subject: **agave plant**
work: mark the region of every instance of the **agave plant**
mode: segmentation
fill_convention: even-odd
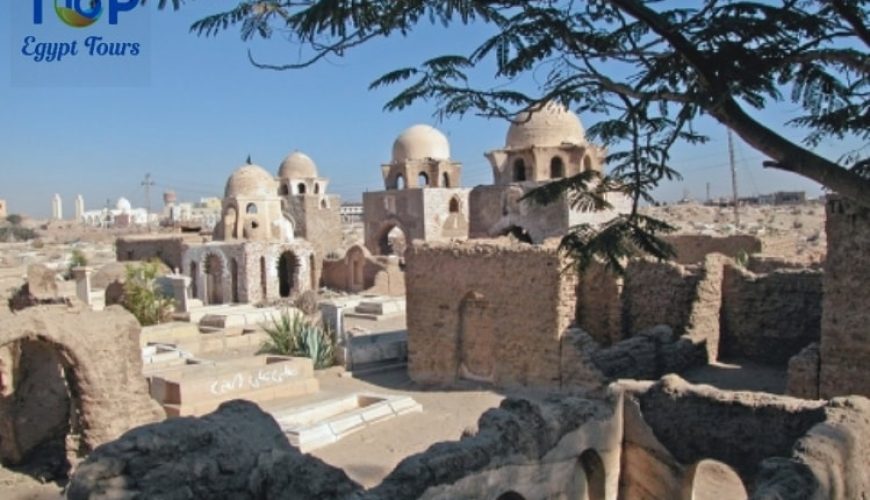
[[[271,322],[261,326],[269,338],[261,347],[260,353],[268,353],[289,356],[306,357],[312,359],[315,368],[319,369],[331,366],[334,362],[334,348],[330,330],[314,320],[308,318],[300,312],[283,309],[277,317],[273,316]]]

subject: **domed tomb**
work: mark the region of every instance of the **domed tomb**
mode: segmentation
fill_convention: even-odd
[[[506,140],[506,149],[520,149],[535,146],[539,147],[558,146],[564,144],[571,144],[580,145],[586,143],[585,134],[583,127],[577,115],[559,103],[549,102],[541,110],[519,113],[508,130]]]
[[[317,167],[314,161],[307,155],[298,151],[294,151],[283,160],[279,168],[278,177],[282,179],[305,179],[318,177]]]
[[[236,170],[228,179],[225,190],[225,197],[246,197],[263,198],[275,196],[277,192],[276,182],[270,173],[262,167],[252,164],[247,164]]]
[[[423,124],[418,124],[410,127],[401,133],[394,142],[392,153],[392,163],[396,164],[411,160],[420,160],[427,159],[446,160],[450,158],[450,150],[447,138],[443,133],[433,127]]]

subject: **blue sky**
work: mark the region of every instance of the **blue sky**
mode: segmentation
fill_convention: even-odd
[[[45,0],[46,16],[43,26],[32,25],[29,1],[8,2],[8,36],[0,35],[0,151],[0,198],[6,198],[11,211],[38,217],[49,216],[51,196],[56,192],[63,196],[65,214],[72,214],[75,195],[83,194],[88,209],[99,208],[123,195],[140,207],[146,203],[140,183],[148,172],[157,184],[151,195],[152,206],[160,206],[160,192],[171,188],[186,202],[221,194],[227,177],[251,155],[254,162],[275,173],[282,158],[297,148],[314,158],[321,175],[331,179],[330,191],[341,195],[345,201],[358,201],[365,190],[381,190],[380,164],[389,161],[392,141],[405,127],[426,122],[441,129],[450,139],[453,158],[463,163],[463,186],[491,183],[491,171],[482,153],[503,145],[507,123],[473,117],[435,122],[432,104],[422,103],[400,112],[384,112],[381,108],[397,89],[368,91],[368,84],[385,72],[444,53],[466,53],[487,35],[487,27],[423,28],[409,37],[376,41],[351,52],[343,59],[334,59],[303,70],[279,72],[256,69],[246,59],[249,47],[260,60],[278,63],[295,60],[298,48],[279,38],[245,44],[234,29],[214,38],[201,38],[187,32],[192,21],[235,3],[231,0],[191,2],[179,11],[157,11],[153,4],[134,13],[121,14],[118,26],[108,26],[103,18],[92,27],[77,29],[61,24]],[[686,179],[659,187],[658,196],[664,200],[676,200],[686,191],[702,199],[708,181],[714,197],[731,193],[725,129],[707,120],[699,125],[713,140],[706,146],[680,146],[675,152],[673,164]],[[50,66],[43,62],[39,82],[28,79],[35,66],[21,54],[24,36],[32,34],[42,41],[80,41],[94,33],[108,40],[141,42],[142,54],[132,63],[102,61],[80,55]],[[816,184],[794,175],[761,169],[762,155],[737,141],[739,188],[745,194],[787,189],[804,189],[814,196],[821,192]],[[821,153],[834,157],[854,145],[828,141],[819,147]],[[793,110],[787,108],[763,111],[762,117],[779,125]],[[789,137],[800,137],[799,131],[783,130]],[[588,127],[595,117],[580,116]]]

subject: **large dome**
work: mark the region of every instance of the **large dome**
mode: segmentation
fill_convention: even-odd
[[[251,164],[247,164],[236,170],[228,179],[225,190],[225,197],[243,196],[250,197],[267,197],[277,195],[277,188],[275,180],[269,172],[262,167]]]
[[[313,178],[318,177],[316,163],[308,156],[300,151],[295,151],[286,157],[282,162],[279,169],[278,176],[284,179],[302,179]]]
[[[123,197],[122,197],[117,200],[116,205],[116,210],[117,210],[123,213],[127,213],[131,212],[132,208],[130,201]]]
[[[534,146],[557,146],[564,143],[577,144],[586,143],[584,130],[578,116],[560,104],[551,101],[540,110],[533,112],[530,117],[528,112],[519,113],[507,132],[506,147],[512,149],[519,149]]]
[[[450,150],[448,141],[445,135],[438,130],[428,125],[418,124],[407,129],[398,136],[393,145],[392,158],[393,164],[408,160],[433,159],[445,160],[450,158]]]

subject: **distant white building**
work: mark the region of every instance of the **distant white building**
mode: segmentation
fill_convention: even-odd
[[[63,220],[62,201],[61,197],[59,194],[55,194],[52,199],[52,220]]]
[[[133,208],[130,202],[126,198],[122,197],[117,201],[114,209],[106,208],[99,210],[84,211],[82,215],[82,222],[87,225],[98,227],[125,227],[133,225],[146,225],[149,221],[149,216],[148,211],[144,208]]]
[[[351,223],[362,222],[364,211],[362,203],[345,203],[340,206],[339,212],[343,223]]]
[[[164,224],[173,225],[198,225],[203,229],[212,230],[221,218],[222,198],[213,197],[201,198],[199,202],[194,203],[186,202],[178,203],[174,194],[166,193],[164,196],[165,207],[162,215],[162,220]]]

